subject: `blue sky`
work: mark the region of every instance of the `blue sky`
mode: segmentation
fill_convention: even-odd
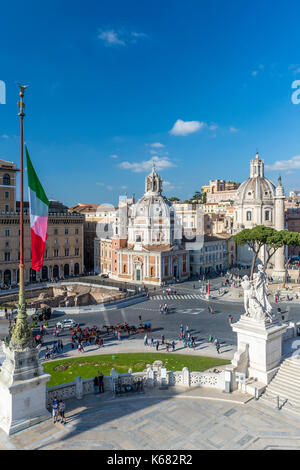
[[[40,2],[28,1],[1,4],[0,55],[0,79],[6,83],[6,104],[0,104],[0,158],[19,162],[18,92],[16,82],[30,85],[26,93],[25,138],[35,167],[49,198],[58,199],[70,206],[78,202],[117,203],[119,194],[143,194],[145,175],[150,172],[153,157],[164,182],[164,194],[187,199],[210,179],[221,178],[242,181],[249,176],[249,162],[258,149],[267,166],[266,175],[274,181],[281,174],[286,191],[300,188],[300,106],[292,103],[292,82],[300,79],[299,1],[292,1],[188,0],[184,2],[177,0],[101,0]]]

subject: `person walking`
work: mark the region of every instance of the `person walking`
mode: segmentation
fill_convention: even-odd
[[[58,409],[59,401],[56,395],[53,398],[51,406],[52,406],[52,412],[53,424],[55,424],[57,420],[58,414]]]
[[[169,341],[166,341],[166,352],[169,352]]]
[[[165,343],[165,337],[166,336],[162,335],[162,345],[166,344]]]
[[[99,381],[98,376],[95,376],[93,381],[94,387],[94,394],[97,394],[99,391]]]
[[[147,346],[148,344],[148,336],[149,335],[145,334],[144,339],[144,346]]]
[[[171,344],[172,348],[173,353],[175,350],[175,341],[173,340]]]
[[[98,372],[99,388],[99,393],[104,393],[104,377],[102,373],[103,372]]]
[[[153,337],[151,337],[150,342],[150,346],[153,347],[154,346],[154,342]]]
[[[156,343],[156,351],[160,350],[159,349],[159,343],[160,345],[159,340],[157,340]]]
[[[66,424],[65,411],[65,402],[61,399],[59,402],[58,407],[58,411],[60,418],[62,424]]]

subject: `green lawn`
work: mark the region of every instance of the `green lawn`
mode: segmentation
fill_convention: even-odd
[[[51,375],[51,379],[47,384],[48,387],[59,385],[73,381],[78,375],[84,379],[94,377],[99,370],[105,375],[109,375],[112,368],[114,367],[118,373],[126,373],[130,367],[134,372],[139,372],[144,370],[147,364],[151,364],[156,360],[161,360],[168,370],[173,371],[180,370],[184,367],[188,367],[189,371],[203,371],[212,367],[218,366],[231,363],[230,361],[217,358],[177,354],[170,353],[169,355],[156,353],[123,353],[125,354],[104,355],[90,356],[66,359],[43,363],[44,370]]]

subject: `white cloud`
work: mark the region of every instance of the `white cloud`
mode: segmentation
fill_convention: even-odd
[[[112,186],[108,185],[104,184],[106,183],[100,182],[96,182],[96,185],[103,187],[104,187],[108,190],[112,190],[113,188]]]
[[[125,45],[125,41],[121,40],[118,33],[116,31],[112,30],[108,30],[106,31],[102,31],[98,36],[99,39],[103,40],[106,46],[123,45]]]
[[[209,130],[213,131],[217,129],[218,129],[218,125],[213,123],[214,124],[209,125],[208,128]]]
[[[100,39],[104,42],[106,46],[124,46],[130,43],[136,43],[139,39],[148,37],[147,34],[139,32],[130,32],[122,30],[122,32],[117,31],[112,29],[108,30],[100,30],[98,35],[98,39]]]
[[[143,172],[150,171],[154,162],[156,167],[158,171],[175,166],[167,157],[161,157],[155,156],[150,159],[145,161],[139,162],[133,162],[133,163],[126,161],[119,164],[119,167],[137,173]]]
[[[114,159],[118,159],[118,155],[114,154],[113,154],[109,156],[111,157],[110,158]]]
[[[233,126],[231,126],[230,125],[229,130],[231,133],[235,133],[239,132],[239,129]]]
[[[132,37],[137,38],[144,38],[148,37],[147,34],[143,33],[133,32],[131,34]]]
[[[196,132],[203,128],[206,124],[204,122],[196,121],[183,121],[179,119],[175,122],[173,128],[168,132],[173,135],[184,136],[185,136]]]
[[[166,146],[159,142],[155,142],[150,145],[150,146],[154,148],[163,148]]]
[[[295,156],[288,160],[279,160],[274,163],[275,164],[269,165],[265,165],[266,170],[275,171],[282,170],[286,171],[300,169],[300,154],[299,156]]]
[[[6,134],[2,134],[1,137],[5,139],[8,139],[10,137]]]
[[[129,187],[125,185],[124,185],[120,187],[122,188],[120,189],[127,189]]]
[[[251,75],[255,77],[256,75],[257,77],[258,71],[256,70],[252,72]]]

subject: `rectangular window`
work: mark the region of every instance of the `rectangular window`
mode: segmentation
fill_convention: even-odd
[[[59,255],[59,250],[55,249],[54,252],[54,257],[58,257]]]
[[[10,252],[5,252],[4,255],[4,260],[7,261],[11,261]]]
[[[65,235],[67,235],[69,233],[68,228],[65,228]]]
[[[75,230],[75,234],[79,235],[77,234],[79,234],[79,229],[77,227]]]
[[[58,235],[58,230],[56,227],[54,230],[54,235]]]
[[[5,199],[9,199],[9,193],[7,190],[5,193]]]
[[[5,212],[9,212],[9,205],[5,205]]]
[[[79,248],[75,248],[75,256],[79,256]]]
[[[65,251],[65,256],[69,256],[69,248],[66,248]]]
[[[8,237],[10,236],[10,230],[9,229],[5,229],[5,236]]]

